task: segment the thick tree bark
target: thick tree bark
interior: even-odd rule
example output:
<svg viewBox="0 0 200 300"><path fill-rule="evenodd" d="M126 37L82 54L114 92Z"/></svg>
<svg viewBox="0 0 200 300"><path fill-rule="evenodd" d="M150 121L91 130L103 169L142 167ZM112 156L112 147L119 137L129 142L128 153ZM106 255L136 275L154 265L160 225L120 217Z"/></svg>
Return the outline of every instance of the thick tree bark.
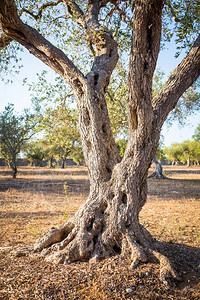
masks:
<svg viewBox="0 0 200 300"><path fill-rule="evenodd" d="M200 38L198 38L194 46L169 79L159 94L152 100L152 80L160 46L161 28L162 0L135 0L135 6L132 45L130 57L128 111L129 133L128 144L123 159L121 160L112 134L109 120L105 95L110 78L118 59L117 45L111 33L100 25L98 19L99 9L109 1L88 1L88 8L86 12L82 11L75 2L65 1L70 8L70 13L74 15L78 23L82 25L85 31L85 37L95 50L94 62L91 70L85 77L80 71L63 52L51 44L34 29L23 23L18 16L14 1L2 0L0 4L0 21L3 32L9 39L14 39L24 46L33 54L61 75L70 85L73 90L79 113L79 124L85 161L88 168L90 183L90 193L87 201L69 221L58 228L54 228L45 234L35 245L35 251L41 251L46 259L57 263L91 259L95 260L104 258L119 253L124 253L128 251L131 253L131 266L135 267L140 261L146 261L150 258L155 257L159 259L161 264L161 277L164 282L171 276L177 277L169 261L158 250L157 245L151 236L143 226L139 224L139 213L145 203L147 194L147 179L148 169L155 155L159 140L161 127L169 112L173 109L182 93L193 83L200 74Z"/></svg>
<svg viewBox="0 0 200 300"><path fill-rule="evenodd" d="M1 35L0 33L0 49L5 47L9 45L12 41L12 38L9 38L6 34L2 33Z"/></svg>

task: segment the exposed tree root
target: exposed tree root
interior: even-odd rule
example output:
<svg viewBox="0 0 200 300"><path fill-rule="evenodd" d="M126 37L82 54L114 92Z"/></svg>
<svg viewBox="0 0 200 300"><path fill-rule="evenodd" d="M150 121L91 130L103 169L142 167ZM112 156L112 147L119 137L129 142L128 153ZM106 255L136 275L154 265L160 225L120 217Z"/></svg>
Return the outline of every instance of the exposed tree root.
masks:
<svg viewBox="0 0 200 300"><path fill-rule="evenodd" d="M151 261L160 263L160 279L165 285L169 286L173 286L177 283L176 282L181 280L181 278L173 265L173 264L167 256L162 254L160 251L160 247L158 247L156 242L154 242L148 245L148 247L146 243L146 247L141 245L135 241L128 234L124 236L126 237L127 243L131 250L131 262L130 267L131 269L135 269L138 265L140 263Z"/></svg>
<svg viewBox="0 0 200 300"><path fill-rule="evenodd" d="M110 237L110 244L105 245L102 240L102 235L101 228L96 225L96 230L91 231L86 234L85 230L81 229L80 225L75 224L72 220L59 228L53 228L40 239L35 245L35 251L41 251L41 255L46 261L55 263L55 264L72 262L78 260L90 260L90 262L95 262L99 260L113 255L120 254L130 257L130 267L132 270L136 268L139 263L143 263L149 261L160 262L160 280L166 285L173 285L175 281L180 280L179 276L172 265L171 261L164 255L161 252L158 245L152 238L149 232L144 227L140 225L140 237L136 239L135 234L128 232L121 234L121 240L116 241L116 236L114 239L115 245L113 246L113 239Z"/></svg>
<svg viewBox="0 0 200 300"><path fill-rule="evenodd" d="M176 282L181 280L181 278L175 268L172 263L167 256L164 255L159 252L155 251L153 251L153 253L160 263L160 279L165 285L174 286Z"/></svg>
<svg viewBox="0 0 200 300"><path fill-rule="evenodd" d="M66 236L67 238L68 236L68 240L74 227L73 219L71 219L71 220L63 225L59 228L55 228L53 227L47 232L45 232L43 236L35 243L34 247L34 251L40 251L53 245L62 241L64 242Z"/></svg>
<svg viewBox="0 0 200 300"><path fill-rule="evenodd" d="M108 188L102 187L102 190L91 192L87 201L68 222L58 228L52 228L49 232L45 233L35 245L34 250L40 252L46 261L57 263L67 263L77 261L87 261L94 262L119 254L125 257L130 257L130 265L131 269L136 268L139 263L144 263L148 261L160 260L161 269L160 278L166 284L171 284L171 278L178 278L169 260L164 256L161 247L159 250L159 243L156 243L150 233L139 223L138 216L138 211L132 201L133 197L126 193L125 188L121 192L117 185L115 192L110 192L111 189L109 185Z"/></svg>
<svg viewBox="0 0 200 300"><path fill-rule="evenodd" d="M137 242L132 239L131 238L129 234L126 234L125 237L131 250L131 260L132 262L130 266L132 269L136 268L139 263L142 262L146 262L148 259L143 247L138 244Z"/></svg>

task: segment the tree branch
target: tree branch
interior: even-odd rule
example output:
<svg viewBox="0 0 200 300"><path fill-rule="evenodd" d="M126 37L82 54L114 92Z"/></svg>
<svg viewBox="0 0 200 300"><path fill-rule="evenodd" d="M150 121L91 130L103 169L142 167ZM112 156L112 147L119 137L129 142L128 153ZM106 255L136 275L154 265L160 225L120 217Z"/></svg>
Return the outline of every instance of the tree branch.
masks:
<svg viewBox="0 0 200 300"><path fill-rule="evenodd" d="M99 4L98 4L100 8L106 6L107 3L111 3L115 5L117 5L118 0L98 0ZM124 0L124 2L128 2L125 0ZM120 2L122 2L121 0Z"/></svg>
<svg viewBox="0 0 200 300"><path fill-rule="evenodd" d="M100 9L100 0L95 0L93 1L88 1L88 7L87 11L84 16L84 27L86 38L89 43L91 49L94 56L94 60L92 68L90 73L88 73L87 78L89 81L93 82L95 86L95 90L99 93L105 94L107 87L109 83L112 72L118 60L118 55L117 44L112 35L107 29L103 28L99 22L98 18Z"/></svg>
<svg viewBox="0 0 200 300"><path fill-rule="evenodd" d="M147 131L150 130L150 125L145 121L148 120L151 125L150 119L153 118L152 103L152 81L157 61L157 59L160 47L161 31L161 18L163 5L162 0L142 0L135 3L135 7L132 42L132 49L130 59L129 76L128 74L129 90L128 110L129 122L129 131L131 135L138 126L148 126ZM138 124L138 120L140 120L140 124Z"/></svg>
<svg viewBox="0 0 200 300"><path fill-rule="evenodd" d="M68 9L69 14L76 18L77 23L81 25L82 27L84 23L83 20L83 16L84 14L80 7L79 7L75 1L67 0L62 0L62 2L66 4Z"/></svg>
<svg viewBox="0 0 200 300"><path fill-rule="evenodd" d="M159 93L154 97L153 102L153 108L155 113L155 117L158 119L158 123L160 128L166 119L169 113L176 105L179 99L182 95L196 80L200 75L200 34L189 52L182 61L177 67L167 81Z"/></svg>
<svg viewBox="0 0 200 300"><path fill-rule="evenodd" d="M10 38L15 40L28 49L30 53L34 55L59 74L68 82L73 90L79 88L79 92L82 93L82 87L85 81L84 75L81 72L65 54L59 49L53 45L42 36L38 31L31 27L23 23L20 19L17 13L17 9L14 0L2 0L0 3L0 24L5 35L6 35Z"/></svg>
<svg viewBox="0 0 200 300"><path fill-rule="evenodd" d="M35 136L35 132L31 133L29 136L25 137L24 137L20 139L19 140L16 146L17 147L19 147L24 141L28 141L34 134Z"/></svg>
<svg viewBox="0 0 200 300"><path fill-rule="evenodd" d="M21 12L25 12L32 16L36 21L40 18L41 18L43 12L47 7L51 7L56 6L60 3L64 1L62 0L58 0L54 2L45 2L39 9L37 14L35 14L32 12L24 8L22 8Z"/></svg>

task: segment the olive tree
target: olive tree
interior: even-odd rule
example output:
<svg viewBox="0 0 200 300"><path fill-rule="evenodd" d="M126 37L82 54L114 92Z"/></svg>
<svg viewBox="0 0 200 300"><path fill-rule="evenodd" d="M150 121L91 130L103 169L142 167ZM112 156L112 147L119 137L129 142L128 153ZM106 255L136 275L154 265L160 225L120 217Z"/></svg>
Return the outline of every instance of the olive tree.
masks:
<svg viewBox="0 0 200 300"><path fill-rule="evenodd" d="M172 143L171 146L167 147L164 148L164 153L166 154L168 161L171 161L172 165L178 164L178 163L180 160L181 152L181 148L179 143Z"/></svg>
<svg viewBox="0 0 200 300"><path fill-rule="evenodd" d="M43 141L39 140L31 140L30 142L26 143L26 144L23 148L24 156L25 154L26 159L30 162L31 166L42 166L42 161L47 158L48 158L48 153L49 153L48 149L45 149L45 144Z"/></svg>
<svg viewBox="0 0 200 300"><path fill-rule="evenodd" d="M173 8L169 1L155 0L118 1L112 0L98 0L78 1L60 0L49 2L36 2L32 7L28 5L30 1L20 1L19 11L14 0L0 0L1 46L5 46L15 41L25 47L34 55L54 70L70 85L76 102L79 115L79 126L85 162L88 168L90 184L90 192L86 202L69 221L58 228L53 228L41 237L35 245L35 251L41 251L46 260L57 263L91 259L97 260L119 253L130 253L131 268L136 267L139 262L145 262L154 257L161 261L161 279L166 282L170 276L177 277L168 259L162 255L162 251L149 233L139 222L139 213L146 201L147 193L147 177L148 169L155 155L162 126L168 115L184 92L193 84L200 74L200 36L198 36L198 23L189 18L182 21L182 14L187 10L188 15L198 6L198 2L193 1L195 5L180 9ZM111 129L105 94L119 57L117 42L112 34L123 32L118 27L119 22L112 22L115 12L119 18L132 23L132 33L129 63L127 111L128 117L128 143L123 157L121 160ZM162 17L168 5L168 15L174 18L180 25L177 30L180 39L186 32L185 25L193 38L193 44L183 60L177 67L159 92L152 98L152 81L161 44L162 24ZM89 62L83 67L70 58L70 52L67 57L63 46L65 34L59 38L60 30L53 41L59 40L60 49L50 42L51 34L48 41L40 32L42 17L46 10L53 6L52 13L46 13L47 18L52 18L53 11L58 4L65 13L65 23L71 15L73 24L77 23L77 29L69 31L76 35L81 32L93 56L88 58L92 61L91 68ZM111 31L103 21L107 17L107 24L111 23ZM24 13L31 16L32 20L26 19ZM59 13L55 14L55 20L58 21ZM34 29L33 20L38 21ZM66 29L71 29L70 24Z"/></svg>
<svg viewBox="0 0 200 300"><path fill-rule="evenodd" d="M13 178L16 178L17 174L17 159L20 152L25 143L34 135L33 129L35 125L34 117L27 111L19 115L14 110L13 104L9 104L1 114L0 112L0 152L2 156L5 160L8 165L12 168L13 172Z"/></svg>
<svg viewBox="0 0 200 300"><path fill-rule="evenodd" d="M195 132L193 136L192 135L193 139L194 139L198 141L200 141L200 123L195 130Z"/></svg>
<svg viewBox="0 0 200 300"><path fill-rule="evenodd" d="M61 105L53 109L49 107L45 110L43 119L41 121L39 128L42 129L43 137L48 143L52 149L52 155L57 161L61 161L62 168L64 168L66 159L68 158L73 151L74 148L80 144L80 138L77 126L77 115L75 110L71 109L66 106Z"/></svg>

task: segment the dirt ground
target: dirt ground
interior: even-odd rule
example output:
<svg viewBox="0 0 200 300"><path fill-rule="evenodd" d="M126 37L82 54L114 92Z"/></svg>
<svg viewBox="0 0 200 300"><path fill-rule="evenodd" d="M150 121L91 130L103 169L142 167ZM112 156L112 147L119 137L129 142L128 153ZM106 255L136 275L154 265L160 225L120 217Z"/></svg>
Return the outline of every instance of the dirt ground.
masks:
<svg viewBox="0 0 200 300"><path fill-rule="evenodd" d="M133 271L129 269L129 261L118 256L93 264L86 262L79 262L67 265L55 265L45 262L41 257L27 254L26 248L30 248L41 234L52 227L58 226L68 219L86 199L89 189L89 185L86 167L69 167L65 169L54 169L26 167L20 168L17 179L12 179L10 170L0 166L0 299L84 299L200 299L200 167L187 168L183 166L168 166L163 169L169 179L163 180L149 179L148 183L149 189L147 202L141 212L140 217L141 222L159 242L165 245L166 252L180 273L182 280L172 287L165 286L159 279L159 265L150 263L142 264ZM20 251L19 251L23 246L25 250Z"/></svg>

